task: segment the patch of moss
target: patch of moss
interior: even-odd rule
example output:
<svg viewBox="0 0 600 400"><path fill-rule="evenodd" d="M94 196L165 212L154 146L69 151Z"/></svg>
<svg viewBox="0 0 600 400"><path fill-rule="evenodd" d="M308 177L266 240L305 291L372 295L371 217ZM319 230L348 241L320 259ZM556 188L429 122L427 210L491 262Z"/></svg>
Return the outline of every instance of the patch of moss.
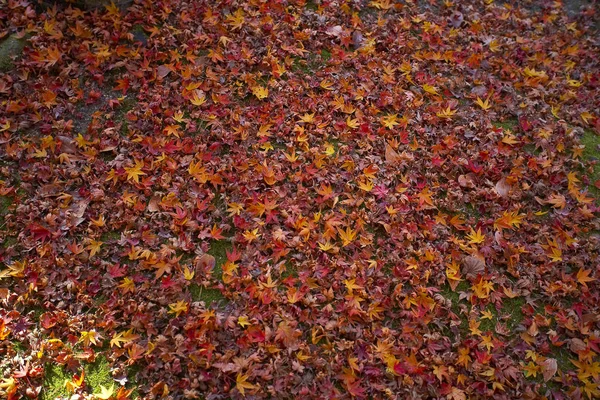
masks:
<svg viewBox="0 0 600 400"><path fill-rule="evenodd" d="M281 274L280 276L282 281L289 277L298 278L298 271L296 266L292 264L289 260L286 260L285 265L285 269Z"/></svg>
<svg viewBox="0 0 600 400"><path fill-rule="evenodd" d="M501 310L504 315L510 315L506 323L508 329L512 330L518 326L523 321L524 317L523 313L522 308L525 304L525 299L521 297L516 297L511 299L507 298L503 300L502 308Z"/></svg>
<svg viewBox="0 0 600 400"><path fill-rule="evenodd" d="M306 74L311 74L325 66L327 62L331 57L331 52L325 49L324 49L319 53L310 53L307 58L293 57L292 71L298 72L302 72Z"/></svg>
<svg viewBox="0 0 600 400"><path fill-rule="evenodd" d="M190 292L194 301L201 301L205 302L206 306L210 307L211 305L216 304L227 301L226 297L222 294L220 290L211 288L207 288L194 284L190 285Z"/></svg>
<svg viewBox="0 0 600 400"><path fill-rule="evenodd" d="M213 274L221 280L223 271L222 266L227 260L227 252L232 249L232 243L227 240L214 240L210 242L210 247L207 253L211 255L215 258L215 268L214 266Z"/></svg>
<svg viewBox="0 0 600 400"><path fill-rule="evenodd" d="M132 27L131 32L133 36L134 41L142 43L144 46L147 42L149 37L141 25L137 24Z"/></svg>
<svg viewBox="0 0 600 400"><path fill-rule="evenodd" d="M592 184L600 179L600 151L598 146L600 146L600 135L595 134L593 131L586 129L582 138L581 139L581 144L585 146L583 153L583 159L588 162L595 161L595 163L590 170L589 176L591 184L588 190L598 198L600 197L600 189L597 188Z"/></svg>
<svg viewBox="0 0 600 400"><path fill-rule="evenodd" d="M121 236L121 233L116 231L110 231L102 234L100 238L101 241L106 243L107 242L111 242L120 240Z"/></svg>
<svg viewBox="0 0 600 400"><path fill-rule="evenodd" d="M530 143L531 144L527 144L522 147L523 151L533 155L537 155L541 154L542 150L535 145Z"/></svg>
<svg viewBox="0 0 600 400"><path fill-rule="evenodd" d="M13 61L21 55L24 48L27 42L27 37L19 38L15 35L11 35L0 43L0 71L5 72L9 71L13 66Z"/></svg>
<svg viewBox="0 0 600 400"><path fill-rule="evenodd" d="M318 6L314 0L308 0L305 5L305 8L309 10L316 11L318 10Z"/></svg>
<svg viewBox="0 0 600 400"><path fill-rule="evenodd" d="M440 294L445 298L451 301L452 305L450 310L459 317L461 321L460 330L466 332L469 326L468 317L461 312L460 306L460 292L464 292L469 289L469 285L466 281L461 281L457 286L454 292L447 283L441 289Z"/></svg>
<svg viewBox="0 0 600 400"><path fill-rule="evenodd" d="M138 388L142 382L140 380L138 377L138 374L142 369L141 365L135 364L128 368L127 373L127 380L126 387L128 390L132 390L130 397L130 399L140 399L141 397L140 392L139 394Z"/></svg>
<svg viewBox="0 0 600 400"><path fill-rule="evenodd" d="M498 315L498 313L494 306L488 307L486 311L488 311L492 314L492 318L491 319L487 318L481 318L480 320L480 324L479 329L484 332L489 331L494 331L496 326Z"/></svg>
<svg viewBox="0 0 600 400"><path fill-rule="evenodd" d="M104 357L100 356L92 363L84 365L85 379L86 384L89 389L89 392L96 393L101 391L101 386L108 388L115 384L115 382L111 375L109 361Z"/></svg>
<svg viewBox="0 0 600 400"><path fill-rule="evenodd" d="M127 122L126 116L129 111L133 109L136 104L136 100L128 95L121 101L120 106L115 114L115 121L121 123L121 134L125 136L129 133L128 120Z"/></svg>
<svg viewBox="0 0 600 400"><path fill-rule="evenodd" d="M58 365L48 364L45 368L45 375L43 381L43 386L40 395L40 400L53 400L62 397L68 397L68 392L65 386L65 381L72 378L64 369L62 366Z"/></svg>
<svg viewBox="0 0 600 400"><path fill-rule="evenodd" d="M481 212L471 203L466 203L464 208L462 210L465 216L468 218L480 219L482 216Z"/></svg>
<svg viewBox="0 0 600 400"><path fill-rule="evenodd" d="M496 121L492 123L495 127L501 128L505 130L514 130L518 125L518 120L515 118L509 118L502 121Z"/></svg>
<svg viewBox="0 0 600 400"><path fill-rule="evenodd" d="M571 371L575 369L575 368L570 359L574 357L574 356L567 348L563 346L559 347L552 345L551 347L551 351L548 357L556 359L559 370L564 371L562 372Z"/></svg>
<svg viewBox="0 0 600 400"><path fill-rule="evenodd" d="M11 205L13 201L10 197L4 196L0 196L0 226L4 225L5 221L5 216L8 212L8 209Z"/></svg>

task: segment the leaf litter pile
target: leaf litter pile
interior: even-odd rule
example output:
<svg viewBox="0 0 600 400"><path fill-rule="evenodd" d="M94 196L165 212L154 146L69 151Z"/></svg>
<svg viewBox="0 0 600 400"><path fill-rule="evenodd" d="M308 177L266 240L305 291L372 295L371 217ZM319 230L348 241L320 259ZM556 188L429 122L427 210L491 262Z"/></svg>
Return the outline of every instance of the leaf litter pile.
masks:
<svg viewBox="0 0 600 400"><path fill-rule="evenodd" d="M0 76L0 192L2 202L0 240L0 391L7 398L292 398L591 399L600 397L600 245L598 151L600 124L600 63L596 16L590 7L570 17L559 2L517 7L490 1L431 2L349 1L137 1L125 11L112 6L86 12L72 6L44 6L25 0L7 0L0 7L0 35L28 41L20 56ZM91 383L93 366L104 365L106 376L101 386Z"/></svg>

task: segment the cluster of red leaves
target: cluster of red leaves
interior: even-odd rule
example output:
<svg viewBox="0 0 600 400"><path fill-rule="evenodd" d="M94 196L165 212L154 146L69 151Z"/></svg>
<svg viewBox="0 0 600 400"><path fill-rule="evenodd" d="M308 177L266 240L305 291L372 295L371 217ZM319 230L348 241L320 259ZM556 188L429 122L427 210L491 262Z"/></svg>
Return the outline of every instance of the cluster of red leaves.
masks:
<svg viewBox="0 0 600 400"><path fill-rule="evenodd" d="M47 365L60 364L74 376L68 390L85 395L81 367L101 355L110 361L116 382L125 383L128 370L136 366L135 386L142 397L203 398L273 397L348 398L590 398L600 396L600 363L598 202L589 194L580 138L584 128L600 131L600 77L598 45L590 31L594 10L569 20L558 1L548 8L514 7L486 1L464 1L433 5L424 2L358 1L187 1L139 0L124 13L113 7L85 13L73 7L40 9L27 0L7 0L0 11L1 34L28 34L30 43L12 71L0 76L1 194L12 201L1 230L16 241L0 252L0 335L4 374L0 386L9 398L38 395ZM232 242L225 264L216 266L205 254L219 240ZM221 291L228 301L211 303L192 299L192 287ZM519 118L513 130L493 126L492 121ZM122 388L101 396L124 399L132 393ZM510 315L505 304L519 302Z"/></svg>

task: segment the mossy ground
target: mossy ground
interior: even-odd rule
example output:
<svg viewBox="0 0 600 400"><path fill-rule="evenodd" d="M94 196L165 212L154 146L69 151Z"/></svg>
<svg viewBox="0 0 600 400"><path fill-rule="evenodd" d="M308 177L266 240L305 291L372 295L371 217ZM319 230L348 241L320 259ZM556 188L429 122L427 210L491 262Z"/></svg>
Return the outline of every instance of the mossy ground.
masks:
<svg viewBox="0 0 600 400"><path fill-rule="evenodd" d="M594 183L600 181L600 135L597 134L590 130L585 130L580 143L585 146L583 153L583 159L587 162L589 166L586 170L588 176L591 183L588 188L590 193L593 194L596 198L600 198L600 189L593 185Z"/></svg>
<svg viewBox="0 0 600 400"><path fill-rule="evenodd" d="M220 280L221 280L223 271L222 266L227 260L227 252L232 250L232 245L230 241L226 240L213 240L207 253L211 255L215 258L215 266L213 270L213 276ZM190 287L190 292L194 301L203 301L207 306L216 305L227 302L226 298L218 288L202 287L193 283Z"/></svg>
<svg viewBox="0 0 600 400"><path fill-rule="evenodd" d="M14 35L12 35L0 42L0 71L5 72L9 71L13 66L14 59L20 56L27 42L27 37L19 38Z"/></svg>
<svg viewBox="0 0 600 400"><path fill-rule="evenodd" d="M88 393L100 393L103 387L108 389L112 386L117 387L117 385L111 374L110 367L108 360L101 356L96 359L93 363L87 363L83 364L84 378L85 385ZM63 397L70 397L65 385L66 381L72 380L75 374L68 371L62 366L58 365L47 365L45 369L45 375L43 383L43 388L40 397L43 400L52 400Z"/></svg>

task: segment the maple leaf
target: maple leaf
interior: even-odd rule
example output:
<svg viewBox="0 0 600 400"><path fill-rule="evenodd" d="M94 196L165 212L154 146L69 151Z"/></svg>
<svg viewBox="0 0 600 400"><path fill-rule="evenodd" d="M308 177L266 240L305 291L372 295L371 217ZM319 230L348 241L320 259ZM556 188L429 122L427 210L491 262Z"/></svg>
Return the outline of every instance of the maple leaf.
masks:
<svg viewBox="0 0 600 400"><path fill-rule="evenodd" d="M91 330L89 331L81 331L80 333L81 337L80 337L79 341L83 343L85 347L88 347L90 344L97 345L97 340L101 339L102 338L95 330Z"/></svg>
<svg viewBox="0 0 600 400"><path fill-rule="evenodd" d="M101 247L103 243L102 241L98 241L90 239L89 242L88 247L87 245L86 249L90 250L90 257L92 257L99 252Z"/></svg>
<svg viewBox="0 0 600 400"><path fill-rule="evenodd" d="M587 283L595 281L596 279L590 276L591 270L588 270L581 268L578 272L576 276L578 282L587 289Z"/></svg>
<svg viewBox="0 0 600 400"><path fill-rule="evenodd" d="M196 89L192 91L192 93L190 99L189 99L192 104L196 106L200 106L204 104L206 102L206 98L205 94L202 90Z"/></svg>
<svg viewBox="0 0 600 400"><path fill-rule="evenodd" d="M16 261L6 266L9 268L0 272L0 281L4 278L11 277L21 278L24 277L24 272L27 262L25 261Z"/></svg>
<svg viewBox="0 0 600 400"><path fill-rule="evenodd" d="M243 234L243 236L249 244L250 243L256 239L258 239L261 235L258 231L259 229L257 228L253 230L246 230Z"/></svg>
<svg viewBox="0 0 600 400"><path fill-rule="evenodd" d="M518 210L516 211L504 211L502 216L495 221L494 226L495 229L512 229L515 227L519 228L525 216L522 214L518 214Z"/></svg>
<svg viewBox="0 0 600 400"><path fill-rule="evenodd" d="M477 100L474 102L479 106L485 111L489 110L492 107L490 103L489 102L489 98L485 98L487 99L484 101L480 99L482 98L477 97Z"/></svg>
<svg viewBox="0 0 600 400"><path fill-rule="evenodd" d="M523 362L521 362L521 365L525 374L525 377L533 377L535 378L540 371L540 367L532 362L531 361L526 364Z"/></svg>
<svg viewBox="0 0 600 400"><path fill-rule="evenodd" d="M103 400L107 400L111 398L114 394L114 383L110 388L103 386L105 385L100 385L100 393L95 393L92 395L97 398Z"/></svg>
<svg viewBox="0 0 600 400"><path fill-rule="evenodd" d="M73 379L69 379L65 380L65 387L69 393L74 393L78 388L82 386L84 380L85 374L83 370L79 376L74 376Z"/></svg>
<svg viewBox="0 0 600 400"><path fill-rule="evenodd" d="M446 108L439 111L435 114L440 118L447 119L450 119L456 114L457 110L453 110L450 106L447 106Z"/></svg>
<svg viewBox="0 0 600 400"><path fill-rule="evenodd" d="M189 308L189 305L183 300L177 301L179 302L169 304L169 313L175 314L176 317L179 317L180 314L183 313L187 312Z"/></svg>
<svg viewBox="0 0 600 400"><path fill-rule="evenodd" d="M554 208L558 208L563 209L566 205L566 198L562 195L558 194L554 194L550 196L546 202L547 204L551 204Z"/></svg>
<svg viewBox="0 0 600 400"><path fill-rule="evenodd" d="M231 25L234 30L241 29L243 26L245 21L244 12L241 8L238 8L233 14L229 14L227 17L227 22Z"/></svg>
<svg viewBox="0 0 600 400"><path fill-rule="evenodd" d="M249 321L247 316L243 315L245 316L239 316L237 322L238 324L244 328L245 327L251 325L250 321Z"/></svg>
<svg viewBox="0 0 600 400"><path fill-rule="evenodd" d="M400 124L397 121L398 114L391 114L385 116L380 119L381 124L385 127L389 129L393 129L394 127L395 126Z"/></svg>
<svg viewBox="0 0 600 400"><path fill-rule="evenodd" d="M352 243L355 239L357 235L357 231L352 230L348 225L345 230L345 231L339 228L337 228L338 233L343 242L343 247L345 247Z"/></svg>
<svg viewBox="0 0 600 400"><path fill-rule="evenodd" d="M96 219L91 218L90 220L94 226L101 227L105 226L105 220L104 215L101 215Z"/></svg>
<svg viewBox="0 0 600 400"><path fill-rule="evenodd" d="M351 128L354 129L358 128L359 126L359 124L358 119L352 119L349 117L347 117L346 121L346 125Z"/></svg>
<svg viewBox="0 0 600 400"><path fill-rule="evenodd" d="M433 86L428 84L423 84L422 87L424 91L433 95L438 95L438 93L437 88Z"/></svg>
<svg viewBox="0 0 600 400"><path fill-rule="evenodd" d="M168 126L164 128L163 133L164 133L168 136L172 135L177 137L179 138L180 136L179 127L180 129L179 125L168 125Z"/></svg>
<svg viewBox="0 0 600 400"><path fill-rule="evenodd" d="M252 92L255 97L260 100L267 98L269 94L268 88L259 86L256 86L252 88Z"/></svg>
<svg viewBox="0 0 600 400"><path fill-rule="evenodd" d="M328 79L323 79L320 83L320 87L325 90L333 90L333 82Z"/></svg>
<svg viewBox="0 0 600 400"><path fill-rule="evenodd" d="M139 183L139 176L145 175L147 174L142 171L142 169L144 165L143 161L139 160L135 160L135 162L134 166L130 167L125 167L125 170L127 174L127 180L132 180L136 183Z"/></svg>
<svg viewBox="0 0 600 400"><path fill-rule="evenodd" d="M139 335L133 333L133 329L126 330L128 331L117 333L115 334L110 341L110 345L111 347L115 346L119 348L121 347L121 344L126 344L131 342L139 338Z"/></svg>
<svg viewBox="0 0 600 400"><path fill-rule="evenodd" d="M183 272L185 281L186 280L189 281L193 279L195 275L195 273L192 269L191 271L186 265Z"/></svg>
<svg viewBox="0 0 600 400"><path fill-rule="evenodd" d="M248 382L249 375L248 375L240 373L236 376L236 387L239 392L244 396L245 396L245 390L252 390L256 388L257 388L257 386Z"/></svg>
<svg viewBox="0 0 600 400"><path fill-rule="evenodd" d="M485 235L481 233L481 228L478 228L477 232L474 231L472 227L471 229L470 227L471 231L467 236L468 239L470 244L479 244L484 242L485 240Z"/></svg>

